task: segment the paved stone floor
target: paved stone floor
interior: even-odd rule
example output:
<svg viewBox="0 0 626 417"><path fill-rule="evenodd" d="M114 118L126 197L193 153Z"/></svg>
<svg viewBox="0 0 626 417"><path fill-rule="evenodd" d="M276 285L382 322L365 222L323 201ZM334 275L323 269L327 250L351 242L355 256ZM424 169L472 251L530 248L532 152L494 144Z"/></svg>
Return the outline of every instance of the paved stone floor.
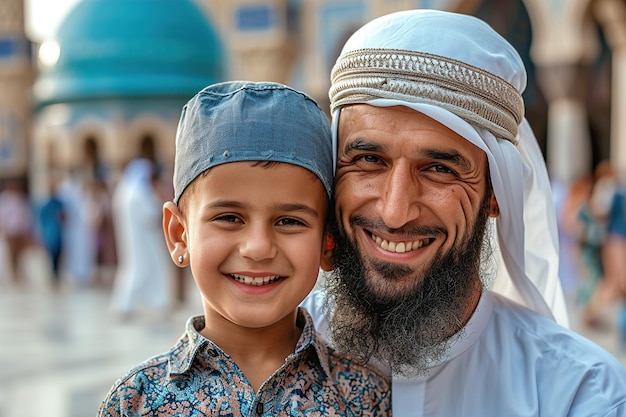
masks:
<svg viewBox="0 0 626 417"><path fill-rule="evenodd" d="M33 252L23 264L27 280L23 288L17 289L8 286L5 280L0 279L0 417L64 417L95 416L99 405L114 381L135 365L148 357L169 349L183 332L187 317L202 312L199 299L193 292L191 277L187 283L189 295L187 302L164 319L145 314L124 322L109 311L110 288L106 287L77 289L65 284L54 292L49 285L47 266L41 253Z"/></svg>
<svg viewBox="0 0 626 417"><path fill-rule="evenodd" d="M94 416L101 401L114 381L134 365L150 356L168 349L183 332L186 319L191 315L201 313L201 307L192 282L189 277L187 302L163 320L145 315L123 323L110 314L108 306L110 292L107 287L76 289L66 285L53 292L48 285L46 265L40 253L33 252L23 264L27 281L23 289L13 289L0 279L0 417L65 417ZM584 332L617 356L626 366L626 352L619 353L617 336L613 330ZM579 329L576 310L573 310L573 327Z"/></svg>

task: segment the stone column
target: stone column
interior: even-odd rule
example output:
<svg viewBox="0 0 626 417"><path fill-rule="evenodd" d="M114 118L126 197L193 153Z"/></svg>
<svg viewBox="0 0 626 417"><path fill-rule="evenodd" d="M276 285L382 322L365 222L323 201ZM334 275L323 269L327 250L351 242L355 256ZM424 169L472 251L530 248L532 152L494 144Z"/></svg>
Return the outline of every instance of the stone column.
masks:
<svg viewBox="0 0 626 417"><path fill-rule="evenodd" d="M620 48L614 49L612 57L613 61L612 76L611 137L611 161L613 165L617 170L620 177L626 178L626 121L624 117L626 114L626 48L623 44Z"/></svg>
<svg viewBox="0 0 626 417"><path fill-rule="evenodd" d="M590 34L586 16L591 0L524 0L531 19L533 30L533 43L531 49L531 55L537 69L538 81L548 103L548 128L546 160L551 177L568 183L581 174L591 172L592 164L590 135L584 98L584 71L586 62L591 62L595 51L595 40Z"/></svg>
<svg viewBox="0 0 626 417"><path fill-rule="evenodd" d="M558 65L550 67L537 67L538 80L540 84L548 102L548 126L547 159L548 170L552 178L568 183L582 175L592 171L592 163L591 146L587 116L587 112L584 100L584 72L580 65Z"/></svg>
<svg viewBox="0 0 626 417"><path fill-rule="evenodd" d="M626 121L625 117L626 113L626 3L616 0L600 0L595 3L594 12L603 29L612 53L612 76L611 99L611 163L616 169L621 178L626 178Z"/></svg>
<svg viewBox="0 0 626 417"><path fill-rule="evenodd" d="M0 178L26 178L28 169L28 157L31 119L30 112L31 103L29 91L32 84L33 75L28 44L25 33L24 18L24 5L23 0L0 0L0 154Z"/></svg>

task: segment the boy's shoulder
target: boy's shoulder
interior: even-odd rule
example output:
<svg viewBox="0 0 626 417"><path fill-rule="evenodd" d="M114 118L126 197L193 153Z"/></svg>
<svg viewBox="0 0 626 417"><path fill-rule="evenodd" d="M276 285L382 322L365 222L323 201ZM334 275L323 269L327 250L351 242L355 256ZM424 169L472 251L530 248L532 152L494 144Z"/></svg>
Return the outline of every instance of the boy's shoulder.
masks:
<svg viewBox="0 0 626 417"><path fill-rule="evenodd" d="M330 381L339 396L346 401L346 407L357 415L391 415L391 377L370 363L363 364L348 355L340 353L327 343L321 336L317 333L318 350L324 350L325 354L319 357L326 362Z"/></svg>
<svg viewBox="0 0 626 417"><path fill-rule="evenodd" d="M114 383L107 394L100 407L98 416L114 416L119 415L120 410L134 409L139 414L153 410L160 405L173 384L179 388L184 386L187 379L185 370L189 368L193 360L193 355L196 350L188 329L203 317L193 317L188 320L187 327L187 332L180 337L176 344L167 351L149 358L133 367Z"/></svg>
<svg viewBox="0 0 626 417"><path fill-rule="evenodd" d="M129 402L141 407L145 401L141 400L159 393L166 384L168 379L168 372L171 350L169 351L152 357L135 366L113 384L100 406L98 416L102 417L107 416L115 416L122 415L122 410L129 408Z"/></svg>
<svg viewBox="0 0 626 417"><path fill-rule="evenodd" d="M386 415L390 414L391 388L391 378L380 369L371 364L362 364L354 359L335 350L316 329L313 321L307 309L300 307L299 318L304 325L300 342L296 350L296 357L307 358L299 361L297 376L295 380L311 384L318 385L318 389L326 392L326 397L331 397L345 406L346 415ZM317 360L310 360L314 350ZM298 356L299 352L305 356Z"/></svg>
<svg viewBox="0 0 626 417"><path fill-rule="evenodd" d="M205 344L203 339L195 329L200 328L204 325L204 316L193 316L187 320L185 332L169 350L151 357L133 367L113 385L111 392L117 389L122 385L133 385L133 380L146 381L143 376L148 375L149 379L151 385L158 385L160 382L164 384L169 377L173 375L184 373L191 364L193 357L197 352L199 346Z"/></svg>
<svg viewBox="0 0 626 417"><path fill-rule="evenodd" d="M337 351L331 346L327 345L329 363L331 372L337 379L345 379L350 380L354 383L359 381L361 386L373 385L380 389L390 389L390 385L391 377L380 368L371 363L363 364L348 355L342 354Z"/></svg>
<svg viewBox="0 0 626 417"><path fill-rule="evenodd" d="M152 385L156 384L168 377L169 371L169 366L172 354L175 348L172 348L171 350L154 356L136 365L114 383L110 391L108 396L115 392L119 391L124 386L128 387L131 386L136 389L135 385L141 385L141 381L145 381L145 376L149 376Z"/></svg>

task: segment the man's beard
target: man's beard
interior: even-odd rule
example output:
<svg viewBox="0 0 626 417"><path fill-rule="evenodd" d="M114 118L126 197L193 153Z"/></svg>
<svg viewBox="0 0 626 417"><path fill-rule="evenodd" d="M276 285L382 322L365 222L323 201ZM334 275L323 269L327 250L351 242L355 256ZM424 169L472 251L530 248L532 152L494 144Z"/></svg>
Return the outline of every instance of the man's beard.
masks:
<svg viewBox="0 0 626 417"><path fill-rule="evenodd" d="M466 316L470 313L468 304L482 284L480 276L485 266L481 261L486 260L491 254L487 230L489 200L487 196L483 201L475 223L467 239L446 253L440 254L428 269L414 279L417 284L402 295L395 295L393 291L372 290L366 279L368 272L356 246L334 220L332 229L336 245L333 255L334 270L326 283L330 304L328 309L330 338L337 349L353 356L362 362L367 362L373 359L390 368L393 373L409 376L425 374L430 367L444 358L452 342L461 335ZM406 279L407 266L378 261L370 267L383 280L392 282L395 276ZM378 287L383 287L384 283L377 282Z"/></svg>

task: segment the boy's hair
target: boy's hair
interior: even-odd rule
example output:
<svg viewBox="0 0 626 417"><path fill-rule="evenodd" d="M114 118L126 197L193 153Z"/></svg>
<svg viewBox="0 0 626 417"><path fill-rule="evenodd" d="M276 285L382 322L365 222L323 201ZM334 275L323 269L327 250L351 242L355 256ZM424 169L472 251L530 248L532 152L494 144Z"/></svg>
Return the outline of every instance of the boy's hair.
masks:
<svg viewBox="0 0 626 417"><path fill-rule="evenodd" d="M264 82L232 81L208 86L195 95L183 108L176 135L176 150L173 180L174 190L174 202L178 204L181 196L192 181L205 171L220 164L242 161L260 161L288 163L302 167L313 173L322 183L330 199L332 194L333 168L331 137L328 119L316 102L304 93L278 83Z"/></svg>

